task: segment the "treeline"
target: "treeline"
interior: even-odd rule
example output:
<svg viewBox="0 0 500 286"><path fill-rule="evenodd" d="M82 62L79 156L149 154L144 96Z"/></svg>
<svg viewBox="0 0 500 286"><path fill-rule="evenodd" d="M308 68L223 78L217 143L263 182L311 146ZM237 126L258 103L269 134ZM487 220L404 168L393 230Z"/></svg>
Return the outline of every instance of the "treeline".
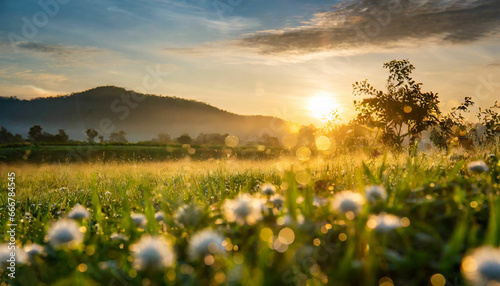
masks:
<svg viewBox="0 0 500 286"><path fill-rule="evenodd" d="M125 144L130 143L126 137L127 133L124 131L113 132L107 138L94 129L87 129L85 133L87 137L85 141L81 141L71 140L63 129L59 129L57 134L51 134L47 132L39 125L34 125L29 129L27 138L23 138L20 134L13 134L7 130L4 126L0 126L0 144L25 143L42 144L70 144L74 145L83 144ZM197 137L193 138L189 134L185 133L177 137L173 138L167 133L161 133L150 140L137 142L138 145L152 145L175 144L213 145L225 145L229 134L211 133L200 133ZM280 139L265 133L252 141L245 142L246 145L280 146Z"/></svg>
<svg viewBox="0 0 500 286"><path fill-rule="evenodd" d="M0 144L20 143L24 143L28 142L37 143L66 143L69 141L69 137L63 129L59 129L57 134L51 134L47 132L43 131L42 127L38 125L35 125L29 129L28 136L27 138L23 138L21 134L13 134L9 131L3 126L0 127Z"/></svg>

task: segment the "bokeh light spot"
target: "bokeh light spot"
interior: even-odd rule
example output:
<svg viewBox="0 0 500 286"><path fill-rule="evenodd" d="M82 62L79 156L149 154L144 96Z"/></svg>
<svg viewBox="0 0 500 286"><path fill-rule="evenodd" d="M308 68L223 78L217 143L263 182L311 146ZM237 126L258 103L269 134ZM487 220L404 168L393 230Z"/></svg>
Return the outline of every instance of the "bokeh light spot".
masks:
<svg viewBox="0 0 500 286"><path fill-rule="evenodd" d="M321 136L317 137L315 142L318 149L323 151L328 150L331 146L331 142L329 138L325 136Z"/></svg>

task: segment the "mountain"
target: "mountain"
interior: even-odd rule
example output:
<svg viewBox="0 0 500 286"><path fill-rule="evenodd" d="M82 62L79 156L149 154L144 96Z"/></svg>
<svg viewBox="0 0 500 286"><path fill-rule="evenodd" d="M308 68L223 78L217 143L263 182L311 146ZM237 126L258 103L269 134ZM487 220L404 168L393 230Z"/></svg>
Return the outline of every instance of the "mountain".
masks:
<svg viewBox="0 0 500 286"><path fill-rule="evenodd" d="M0 97L0 126L4 126L13 133L18 133L26 136L30 127L36 124L41 126L46 132L57 133L57 129L64 129L71 139L82 140L86 138L84 131L92 127L107 138L111 132L125 131L127 139L132 142L151 139L160 133L169 133L173 138L183 133L187 133L194 137L201 133L226 133L238 136L242 141L254 139L266 133L272 136L281 137L280 130L285 129L286 121L274 117L264 116L247 116L239 115L225 111L201 102L174 97L143 94L113 86L104 86L64 96L41 98L22 100L15 98Z"/></svg>

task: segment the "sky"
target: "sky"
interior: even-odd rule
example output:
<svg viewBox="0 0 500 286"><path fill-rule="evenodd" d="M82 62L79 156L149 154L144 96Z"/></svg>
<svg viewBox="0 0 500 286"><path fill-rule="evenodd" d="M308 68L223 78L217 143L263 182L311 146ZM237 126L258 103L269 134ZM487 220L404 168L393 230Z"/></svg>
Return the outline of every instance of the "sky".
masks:
<svg viewBox="0 0 500 286"><path fill-rule="evenodd" d="M16 96L23 99L68 94L103 85L113 85L146 93L174 96L201 101L231 112L248 115L271 115L302 124L321 124L321 115L335 107L345 123L354 116L352 83L366 79L378 88L384 90L388 72L382 67L383 63L396 59L408 59L416 68L413 75L416 81L423 83L423 90L439 93L443 112L470 95L479 107L490 107L500 96L500 0L363 0L359 1L287 0L88 0L46 0L34 1L0 0L0 96Z"/></svg>

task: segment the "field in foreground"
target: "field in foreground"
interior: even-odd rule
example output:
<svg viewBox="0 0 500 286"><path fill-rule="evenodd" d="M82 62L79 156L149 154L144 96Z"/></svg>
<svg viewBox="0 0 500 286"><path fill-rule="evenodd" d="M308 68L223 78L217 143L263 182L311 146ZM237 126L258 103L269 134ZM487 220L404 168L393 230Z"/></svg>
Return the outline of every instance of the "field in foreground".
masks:
<svg viewBox="0 0 500 286"><path fill-rule="evenodd" d="M186 285L441 285L485 285L488 279L500 282L500 251L496 248L500 242L500 167L497 159L498 149L461 156L441 154L389 155L374 159L357 156L346 156L302 162L285 159L259 162L221 160L200 162L184 161L160 163L62 164L58 165L0 164L0 187L6 191L10 182L8 174L15 173L16 195L14 208L9 209L7 191L1 197L0 226L4 243L8 243L8 219L14 209L16 226L17 258L15 280L6 276L11 272L4 263L0 268L0 283L16 285ZM0 247L1 261L8 260L7 244ZM486 164L468 165L480 159Z"/></svg>

